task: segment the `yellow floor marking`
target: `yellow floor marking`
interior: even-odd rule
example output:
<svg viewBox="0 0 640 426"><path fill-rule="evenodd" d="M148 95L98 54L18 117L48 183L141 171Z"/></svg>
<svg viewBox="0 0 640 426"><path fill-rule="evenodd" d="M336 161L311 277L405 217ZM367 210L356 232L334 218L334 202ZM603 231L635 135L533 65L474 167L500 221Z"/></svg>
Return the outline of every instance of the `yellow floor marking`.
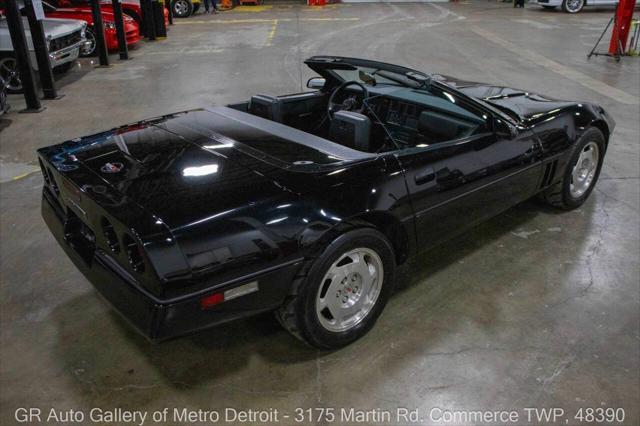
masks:
<svg viewBox="0 0 640 426"><path fill-rule="evenodd" d="M178 21L174 23L180 25L201 24L234 24L257 23L273 23L274 19L263 19L258 18L254 19L229 19L221 20L223 19L205 20ZM292 19L286 19L290 21Z"/></svg>
<svg viewBox="0 0 640 426"><path fill-rule="evenodd" d="M278 19L274 19L272 26L267 36L267 38L265 46L272 46L272 42L275 36L275 34L277 30L278 23Z"/></svg>
<svg viewBox="0 0 640 426"><path fill-rule="evenodd" d="M246 13L244 12L252 13L261 12L265 11L270 10L274 7L270 5L263 5L261 6L237 6L232 10L235 12Z"/></svg>
<svg viewBox="0 0 640 426"><path fill-rule="evenodd" d="M624 104L635 105L640 104L640 99L625 92L593 78L574 69L549 59L544 56L516 45L489 31L477 27L473 27L472 31L484 38L528 60L577 83L602 95Z"/></svg>
<svg viewBox="0 0 640 426"><path fill-rule="evenodd" d="M305 21L309 22L314 21L357 21L361 19L359 18L301 18L300 21Z"/></svg>
<svg viewBox="0 0 640 426"><path fill-rule="evenodd" d="M34 173L39 171L39 169L35 169L30 171L11 178L11 181L16 181L24 178Z"/></svg>
<svg viewBox="0 0 640 426"><path fill-rule="evenodd" d="M226 19L200 20L178 21L174 23L177 25L208 24L240 24L263 23L269 23L273 24L274 21L286 22L290 22L294 19L289 18L267 19L257 18L255 19ZM298 21L312 22L317 21L346 21L351 22L360 20L360 18L302 18Z"/></svg>

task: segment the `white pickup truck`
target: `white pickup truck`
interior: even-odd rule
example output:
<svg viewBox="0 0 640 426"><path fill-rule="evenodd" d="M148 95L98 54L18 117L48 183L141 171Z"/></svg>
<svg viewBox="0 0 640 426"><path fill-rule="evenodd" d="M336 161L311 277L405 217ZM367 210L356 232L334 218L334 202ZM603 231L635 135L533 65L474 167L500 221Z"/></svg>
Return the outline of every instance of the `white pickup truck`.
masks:
<svg viewBox="0 0 640 426"><path fill-rule="evenodd" d="M63 71L69 68L78 57L81 49L85 48L86 44L85 34L86 26L85 22L77 20L47 18L42 20L46 38L48 43L49 56L51 65L54 70ZM6 18L0 13L0 76L8 82L8 93L19 93L22 89L21 79L17 72L17 65ZM37 63L27 18L23 17L23 24L31 58L32 67L37 71Z"/></svg>

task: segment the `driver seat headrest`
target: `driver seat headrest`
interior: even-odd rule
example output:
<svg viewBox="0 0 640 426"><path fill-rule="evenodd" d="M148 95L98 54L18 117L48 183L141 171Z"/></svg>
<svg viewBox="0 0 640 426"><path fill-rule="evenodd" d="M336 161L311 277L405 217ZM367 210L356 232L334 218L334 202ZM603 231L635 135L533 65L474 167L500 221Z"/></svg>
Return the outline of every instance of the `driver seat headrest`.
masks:
<svg viewBox="0 0 640 426"><path fill-rule="evenodd" d="M333 141L345 146L364 152L369 152L370 146L371 120L368 117L362 114L350 111L339 111L334 113L331 125L329 138Z"/></svg>

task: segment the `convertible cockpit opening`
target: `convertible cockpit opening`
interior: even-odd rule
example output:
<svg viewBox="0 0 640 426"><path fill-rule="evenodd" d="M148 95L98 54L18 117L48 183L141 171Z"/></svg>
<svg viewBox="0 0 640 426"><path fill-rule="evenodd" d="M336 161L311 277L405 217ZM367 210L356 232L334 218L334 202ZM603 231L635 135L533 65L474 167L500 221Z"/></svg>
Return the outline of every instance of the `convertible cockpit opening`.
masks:
<svg viewBox="0 0 640 426"><path fill-rule="evenodd" d="M313 58L306 63L323 77L310 80L315 91L282 96L256 94L246 103L229 106L253 115L288 126L364 153L378 153L419 146L427 146L460 139L489 130L488 115L453 91L431 82L430 77L398 66L368 66L360 60ZM317 82L324 82L323 86L318 89Z"/></svg>

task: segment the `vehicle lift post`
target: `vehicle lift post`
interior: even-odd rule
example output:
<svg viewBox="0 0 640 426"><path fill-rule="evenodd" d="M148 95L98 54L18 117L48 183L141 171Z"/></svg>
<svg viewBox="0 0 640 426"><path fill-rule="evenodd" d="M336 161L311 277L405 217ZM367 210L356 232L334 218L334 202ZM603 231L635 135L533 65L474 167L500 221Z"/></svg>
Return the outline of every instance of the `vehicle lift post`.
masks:
<svg viewBox="0 0 640 426"><path fill-rule="evenodd" d="M35 79L24 32L24 27L18 6L16 0L8 0L6 3L6 16L9 30L19 72L27 108L20 112L40 112L45 109L41 104L37 93Z"/></svg>
<svg viewBox="0 0 640 426"><path fill-rule="evenodd" d="M164 2L161 0L152 0L152 7L155 32L157 38L165 39L167 35L166 25L165 27L163 8L164 10Z"/></svg>
<svg viewBox="0 0 640 426"><path fill-rule="evenodd" d="M25 9L28 20L38 66L38 71L44 99L59 99L63 96L58 96L54 81L44 29L41 21L36 15L35 6L31 0L24 0Z"/></svg>
<svg viewBox="0 0 640 426"><path fill-rule="evenodd" d="M125 60L129 59L127 42L126 41L126 36L124 26L124 22L122 8L120 0L112 0L112 5L114 14L117 37L118 40L119 56L121 60Z"/></svg>
<svg viewBox="0 0 640 426"><path fill-rule="evenodd" d="M105 39L104 34L104 27L101 12L100 4L100 0L90 0L93 22L93 31L95 39L97 49L99 57L99 61L100 65L104 67L109 66L109 62Z"/></svg>
<svg viewBox="0 0 640 426"><path fill-rule="evenodd" d="M155 22L152 4L151 0L140 0L143 15L143 19L145 30L145 35L147 39L152 41L156 40Z"/></svg>
<svg viewBox="0 0 640 426"><path fill-rule="evenodd" d="M618 63L625 54L626 45L629 32L631 26L634 8L637 0L621 0L617 5L613 16L610 20L598 39L590 52L587 56L588 60L592 56L606 56L613 57ZM612 24L614 24L608 51L604 53L596 51L598 46Z"/></svg>

